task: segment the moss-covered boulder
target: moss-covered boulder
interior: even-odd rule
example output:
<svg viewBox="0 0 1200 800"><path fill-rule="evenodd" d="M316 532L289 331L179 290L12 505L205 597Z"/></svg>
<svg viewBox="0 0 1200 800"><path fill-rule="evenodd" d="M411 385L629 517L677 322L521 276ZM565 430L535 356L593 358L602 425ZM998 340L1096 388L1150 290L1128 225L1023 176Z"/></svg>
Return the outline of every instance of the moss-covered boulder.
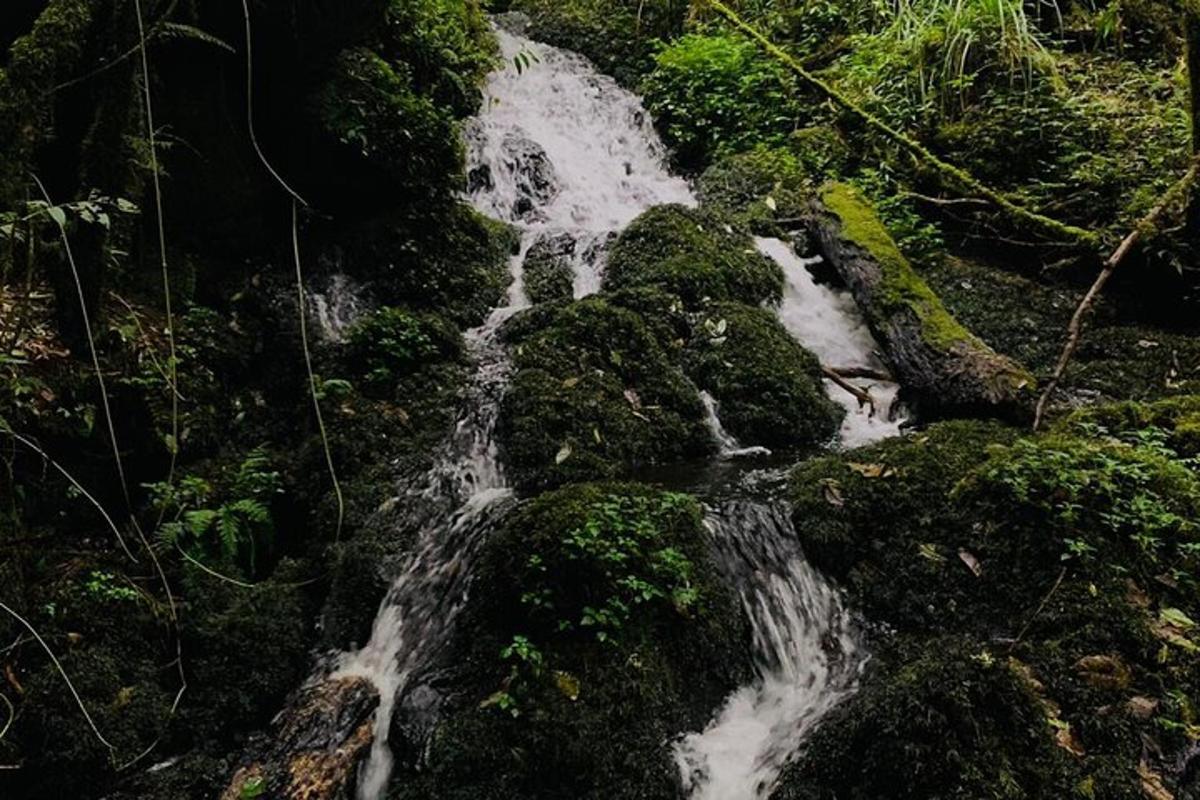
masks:
<svg viewBox="0 0 1200 800"><path fill-rule="evenodd" d="M510 279L508 270L509 260L519 243L515 231L511 227L484 217L463 204L456 203L443 210L432 226L427 215L395 213L381 215L352 226L336 228L337 244L330 247L330 257L339 259L345 271L364 282L373 283L378 296L401 298L411 309L438 309L463 328L479 324L502 299Z"/></svg>
<svg viewBox="0 0 1200 800"><path fill-rule="evenodd" d="M791 220L791 228L805 212L812 190L807 172L795 155L787 149L760 146L750 150L724 157L705 170L698 179L698 195L703 207L737 219L739 223L760 235L774 236L783 234L785 227L776 220Z"/></svg>
<svg viewBox="0 0 1200 800"><path fill-rule="evenodd" d="M528 488L552 486L571 481L620 477L636 467L703 455L713 448L696 387L685 377L637 314L601 297L592 297L577 302L539 309L514 319L507 330L516 370L501 410L500 433L507 465L517 485Z"/></svg>
<svg viewBox="0 0 1200 800"><path fill-rule="evenodd" d="M785 769L771 800L832 800L851 797L894 798L898 800L927 800L931 798L988 798L994 800L1061 797L1052 787L1067 785L1071 755L1054 747L1039 698L1007 660L990 656L967 638L937 637L926 640L904 640L886 655L887 662L874 664L858 692L817 729L794 764Z"/></svg>
<svg viewBox="0 0 1200 800"><path fill-rule="evenodd" d="M824 392L820 365L816 357L797 343L770 311L736 303L715 303L705 308L685 354L685 369L699 387L710 392L720 405L722 425L743 444L784 445L811 444L832 438L844 413Z"/></svg>
<svg viewBox="0 0 1200 800"><path fill-rule="evenodd" d="M691 308L705 299L738 301L754 305L766 302L779 302L784 278L778 265L758 252L747 235L737 232L719 216L673 204L654 207L642 214L623 231L611 247L605 277L605 289L616 290L640 286L655 287L678 296Z"/></svg>
<svg viewBox="0 0 1200 800"><path fill-rule="evenodd" d="M944 423L909 437L803 465L793 473L796 527L810 559L846 584L852 599L869 617L887 623L897 636L876 638L876 655L862 693L825 724L790 777L798 792L846 769L832 796L873 796L877 771L890 771L896 785L927 786L910 796L1062 797L1074 793L1107 798L1139 798L1144 781L1159 781L1172 792L1187 786L1190 743L1186 731L1200 679L1195 657L1200 595L1195 577L1200 544L1200 478L1193 461L1172 448L1189 443L1190 400L1148 407L1116 406L1082 413L1051 433L1027 439L988 423ZM978 723L965 739L955 723L948 727L960 744L952 753L922 747L930 733L915 716L891 713L914 687L913 680L927 681L921 706ZM988 669L1005 665L1026 685L1027 693L997 684L986 716L968 710L977 706L973 661ZM959 775L963 791L940 794L918 774ZM865 737L868 728L895 732L895 742ZM1042 721L1029 714L1028 692L1036 698ZM902 741L915 743L900 760L893 752ZM1018 766L1019 751L1036 767L1032 773ZM864 762L879 765L873 770L850 769ZM949 649L938 636L962 642ZM1046 744L1057 745L1048 761ZM995 793L977 788L991 782Z"/></svg>
<svg viewBox="0 0 1200 800"><path fill-rule="evenodd" d="M808 224L821 254L847 284L905 393L927 414L944 415L967 411L1021 419L1030 413L1037 383L1031 374L1009 357L999 354L955 320L903 255L867 200L855 188L835 182L822 187Z"/></svg>
<svg viewBox="0 0 1200 800"><path fill-rule="evenodd" d="M529 249L524 260L524 284L527 296L534 304L557 300L570 299L573 295L573 274L570 261L575 254L577 243L570 234L540 236Z"/></svg>
<svg viewBox="0 0 1200 800"><path fill-rule="evenodd" d="M405 800L432 797L488 800L560 797L674 800L679 790L669 742L678 732L701 727L726 693L748 677L748 630L735 598L719 579L702 529L700 505L693 498L633 484L581 484L550 492L523 506L487 544L474 591L487 600L474 606L459 638L467 687L449 715L436 727L421 767L397 775L392 795Z"/></svg>

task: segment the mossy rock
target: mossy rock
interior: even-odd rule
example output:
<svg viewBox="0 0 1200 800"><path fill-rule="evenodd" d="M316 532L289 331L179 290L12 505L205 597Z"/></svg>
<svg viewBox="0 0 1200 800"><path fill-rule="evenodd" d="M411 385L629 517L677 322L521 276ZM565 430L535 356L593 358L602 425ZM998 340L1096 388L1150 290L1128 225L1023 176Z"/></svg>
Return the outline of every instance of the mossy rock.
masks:
<svg viewBox="0 0 1200 800"><path fill-rule="evenodd" d="M698 180L697 192L703 207L737 219L740 224L760 235L777 236L784 233L784 227L776 221L782 219L795 220L804 214L812 189L808 173L793 153L786 149L760 146L751 150L721 158L703 172Z"/></svg>
<svg viewBox="0 0 1200 800"><path fill-rule="evenodd" d="M716 303L706 307L685 355L685 369L699 387L710 392L719 404L722 425L742 443L773 446L811 444L831 439L845 413L824 392L820 365L816 357L797 343L770 311L736 303Z"/></svg>
<svg viewBox="0 0 1200 800"><path fill-rule="evenodd" d="M581 301L532 311L529 319L515 318L506 334L513 349L516 372L502 406L500 429L507 464L517 485L524 488L545 487L572 481L625 476L634 468L704 455L714 449L695 386L681 373L638 315L601 297L591 297Z"/></svg>
<svg viewBox="0 0 1200 800"><path fill-rule="evenodd" d="M701 728L727 693L748 677L748 628L735 597L720 579L703 532L701 507L694 499L637 484L576 484L541 496L519 508L490 540L482 556L475 590L489 599L470 611L459 638L468 689L435 730L422 766L397 776L392 790L399 799L435 797L488 800L559 797L675 800L678 777L668 742L680 732ZM632 577L656 587L648 600L628 601L629 615L617 626L579 624L591 607L612 609L608 600L625 596ZM525 638L520 654L501 655L518 635ZM619 568L608 556L623 553ZM671 591L687 584L686 595Z"/></svg>
<svg viewBox="0 0 1200 800"><path fill-rule="evenodd" d="M605 278L605 289L614 290L643 286L654 287L679 296L691 308L705 299L734 300L753 305L778 302L782 293L783 276L779 266L758 252L747 235L737 232L719 216L673 204L651 208L636 219L621 233L610 249Z"/></svg>
<svg viewBox="0 0 1200 800"><path fill-rule="evenodd" d="M1188 395L1147 403L1132 401L1092 406L1073 412L1055 426L1058 431L1082 436L1099 434L1121 437L1136 437L1154 428L1161 437L1162 444L1185 459L1200 456L1200 395Z"/></svg>
<svg viewBox="0 0 1200 800"><path fill-rule="evenodd" d="M831 800L851 797L926 800L933 798L988 798L994 800L1064 797L1072 795L1073 757L1053 745L1053 732L1038 698L1018 673L1001 657L961 637L938 637L897 642L882 662L870 665L860 690L813 733L796 762L784 771L771 800Z"/></svg>
<svg viewBox="0 0 1200 800"><path fill-rule="evenodd" d="M534 303L542 303L556 300L571 299L573 295L573 274L570 260L575 254L577 243L569 233L560 235L539 237L529 249L524 260L524 284L527 296Z"/></svg>
<svg viewBox="0 0 1200 800"><path fill-rule="evenodd" d="M864 683L863 695L906 678L914 647L923 650L936 636L961 637L980 659L1012 663L1041 701L1047 739L1072 752L1068 770L1049 770L1033 790L1015 770L1017 796L1061 797L1083 785L1098 798L1137 798L1145 737L1155 738L1165 755L1149 764L1174 788L1173 762L1191 747L1174 724L1200 688L1200 670L1193 656L1200 605L1195 559L1200 548L1200 478L1191 462L1169 449L1180 423L1186 430L1190 403L1181 399L1155 408L1104 407L1084 412L1048 434L1019 440L1016 430L980 423L943 423L901 439L800 465L793 475L796 526L808 556L842 581L856 606L900 635L876 638L876 676ZM892 729L887 702L868 710L851 700L842 716L832 716L814 741L805 775L820 775L819 742L842 742L854 763L888 761L896 744L866 742L856 731ZM990 775L988 763L1013 761L1012 743L979 739L957 755L971 762L961 774ZM841 790L850 796L872 796L873 771L858 771ZM1044 744L1026 741L1029 758L1038 763ZM913 796L1011 796L970 792ZM1167 723L1160 725L1144 710L1148 703ZM918 759L941 763L939 756L925 752ZM917 736L905 728L900 739Z"/></svg>
<svg viewBox="0 0 1200 800"><path fill-rule="evenodd" d="M503 298L510 279L508 268L510 259L519 242L517 235L511 227L484 217L464 204L456 203L441 210L434 223L426 214L412 216L398 212L381 215L358 224L339 228L337 232L338 250L342 252L345 271L362 281L372 283L378 296L403 298L406 305L416 310L429 309L439 311L462 327L478 326Z"/></svg>

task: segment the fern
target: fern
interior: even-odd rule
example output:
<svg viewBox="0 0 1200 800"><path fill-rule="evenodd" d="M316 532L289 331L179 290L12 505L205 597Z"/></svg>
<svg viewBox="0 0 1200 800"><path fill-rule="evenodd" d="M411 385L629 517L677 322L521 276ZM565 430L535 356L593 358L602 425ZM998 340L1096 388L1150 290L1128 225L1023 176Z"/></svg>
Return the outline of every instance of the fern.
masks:
<svg viewBox="0 0 1200 800"><path fill-rule="evenodd" d="M161 24L156 33L156 38L170 40L191 40L214 46L232 53L236 52L233 47L221 39L195 26L180 23L166 22Z"/></svg>

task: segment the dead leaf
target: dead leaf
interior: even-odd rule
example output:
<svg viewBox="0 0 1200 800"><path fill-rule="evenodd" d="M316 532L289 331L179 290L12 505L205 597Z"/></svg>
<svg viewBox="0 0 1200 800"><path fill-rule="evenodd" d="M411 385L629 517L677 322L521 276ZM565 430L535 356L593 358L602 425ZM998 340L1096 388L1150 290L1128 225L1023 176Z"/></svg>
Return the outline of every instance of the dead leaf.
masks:
<svg viewBox="0 0 1200 800"><path fill-rule="evenodd" d="M1057 729L1055 736L1055 743L1060 747L1074 755L1080 757L1087 755L1081 743L1075 735L1068 723L1062 723Z"/></svg>
<svg viewBox="0 0 1200 800"><path fill-rule="evenodd" d="M884 464L849 462L846 466L866 478L884 478L896 475L896 470Z"/></svg>
<svg viewBox="0 0 1200 800"><path fill-rule="evenodd" d="M640 398L636 390L629 388L629 389L624 390L624 396L628 403L635 409L642 409L642 404Z"/></svg>
<svg viewBox="0 0 1200 800"><path fill-rule="evenodd" d="M4 674L9 684L18 695L24 695L24 689L19 681L11 664L6 664L4 668Z"/></svg>
<svg viewBox="0 0 1200 800"><path fill-rule="evenodd" d="M918 552L920 556L934 563L944 563L947 559L942 554L938 552L936 545L929 543L922 543L918 545Z"/></svg>
<svg viewBox="0 0 1200 800"><path fill-rule="evenodd" d="M556 465L565 462L572 454L572 448L569 442L562 446L556 455L555 460Z"/></svg>
<svg viewBox="0 0 1200 800"><path fill-rule="evenodd" d="M1150 766L1144 758L1138 765L1138 774L1141 779L1141 787L1145 795L1152 800L1174 800L1174 796L1165 786L1161 775Z"/></svg>
<svg viewBox="0 0 1200 800"><path fill-rule="evenodd" d="M1157 699L1141 696L1134 696L1127 701L1126 707L1130 714L1136 718L1144 720L1150 719L1154 714L1159 704Z"/></svg>
<svg viewBox="0 0 1200 800"><path fill-rule="evenodd" d="M557 687L562 694L573 702L579 698L581 686L580 680L576 676L564 671L555 671L555 680Z"/></svg>
<svg viewBox="0 0 1200 800"><path fill-rule="evenodd" d="M976 577L980 577L982 572L982 566L978 559L971 553L961 547L958 551L958 556Z"/></svg>
<svg viewBox="0 0 1200 800"><path fill-rule="evenodd" d="M825 499L830 505L840 508L844 506L845 502L840 489L840 484L835 480L827 479L822 481L823 490Z"/></svg>
<svg viewBox="0 0 1200 800"><path fill-rule="evenodd" d="M1148 595L1132 580L1127 580L1126 600L1132 605L1138 608L1145 609L1150 607L1151 601Z"/></svg>
<svg viewBox="0 0 1200 800"><path fill-rule="evenodd" d="M1103 689L1123 689L1129 686L1132 676L1131 669L1118 657L1110 655L1089 655L1078 660L1075 665L1079 677L1093 687Z"/></svg>
<svg viewBox="0 0 1200 800"><path fill-rule="evenodd" d="M569 389L575 387L580 381L580 377L574 376L563 380L562 385L563 388Z"/></svg>

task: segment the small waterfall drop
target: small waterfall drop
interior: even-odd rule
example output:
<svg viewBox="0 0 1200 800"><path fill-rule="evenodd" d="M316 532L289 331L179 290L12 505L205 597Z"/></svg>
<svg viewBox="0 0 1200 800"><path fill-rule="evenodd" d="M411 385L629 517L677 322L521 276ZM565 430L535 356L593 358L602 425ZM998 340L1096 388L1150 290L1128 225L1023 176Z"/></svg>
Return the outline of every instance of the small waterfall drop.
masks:
<svg viewBox="0 0 1200 800"><path fill-rule="evenodd" d="M736 690L704 732L690 734L675 745L675 757L686 793L693 800L761 800L767 796L780 772L811 728L854 689L864 657L856 639L855 626L835 590L802 558L786 505L754 500L732 500L710 509L705 522L719 561L735 585L752 628L759 680Z"/></svg>
<svg viewBox="0 0 1200 800"><path fill-rule="evenodd" d="M506 29L496 30L505 64L488 79L482 113L468 124L469 188L473 203L485 214L518 226L529 245L540 238L566 235L575 241L571 258L575 298L600 290L605 247L610 236L651 206L668 203L697 204L687 182L670 174L666 167L666 152L640 99L600 73L582 56L536 42ZM519 55L523 66L514 66Z"/></svg>
<svg viewBox="0 0 1200 800"><path fill-rule="evenodd" d="M307 292L308 310L323 340L328 342L339 343L343 342L350 327L369 310L363 299L362 287L346 274L338 272L329 276L320 290Z"/></svg>
<svg viewBox="0 0 1200 800"><path fill-rule="evenodd" d="M756 238L757 249L781 266L785 279L783 297L777 312L781 322L793 337L816 355L823 365L835 368L855 368L887 373L877 353L878 347L849 292L818 284L807 269L805 260L798 257L791 246L776 238ZM844 406L847 412L838 438L843 447L855 447L898 435L905 418L895 406L899 386L893 382L852 379L851 382L870 392L876 403L876 409L863 408L852 395L827 380L826 388L832 399Z"/></svg>
<svg viewBox="0 0 1200 800"><path fill-rule="evenodd" d="M706 416L706 423L709 429L718 445L718 455L724 459L755 455L769 456L772 452L767 448L759 446L747 447L742 447L739 441L725 429L718 415L718 404L715 398L706 390L700 390L699 396L704 407Z"/></svg>

